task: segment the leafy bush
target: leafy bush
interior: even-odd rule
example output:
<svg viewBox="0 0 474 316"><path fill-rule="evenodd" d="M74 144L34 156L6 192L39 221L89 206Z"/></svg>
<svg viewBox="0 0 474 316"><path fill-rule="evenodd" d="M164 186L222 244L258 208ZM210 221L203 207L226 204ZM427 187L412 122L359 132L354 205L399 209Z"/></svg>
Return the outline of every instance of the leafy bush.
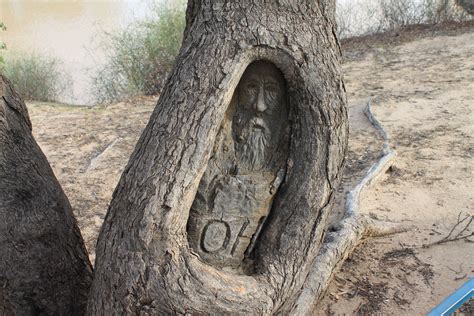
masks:
<svg viewBox="0 0 474 316"><path fill-rule="evenodd" d="M420 1L406 0L381 0L380 3L381 13L382 13L380 21L382 24L383 29L395 29L404 26L423 23L425 11L424 3Z"/></svg>
<svg viewBox="0 0 474 316"><path fill-rule="evenodd" d="M49 101L57 100L58 95L64 95L71 88L72 82L70 78L62 69L62 62L55 58L49 57L34 53L17 53L9 52L5 60L3 71L23 98L28 100Z"/></svg>
<svg viewBox="0 0 474 316"><path fill-rule="evenodd" d="M106 53L106 63L93 76L93 94L99 103L115 101L138 94L151 95L159 93L168 76L180 47L185 23L185 2L181 0L173 3L169 1L153 9L154 17L144 22L135 23L116 33L106 33L101 45Z"/></svg>
<svg viewBox="0 0 474 316"><path fill-rule="evenodd" d="M338 26L338 36L341 38L371 34L401 28L408 25L421 24L435 24L450 21L464 21L472 18L458 5L459 0L376 0L372 1L360 0L352 0L348 1L337 1L336 14L336 19Z"/></svg>
<svg viewBox="0 0 474 316"><path fill-rule="evenodd" d="M425 23L426 24L434 24L449 21L460 21L468 19L468 15L451 0L442 0L438 1L428 0L420 0L416 1L410 0L380 0L380 4L382 13L382 18L380 21L381 27L386 30L394 29L409 25Z"/></svg>

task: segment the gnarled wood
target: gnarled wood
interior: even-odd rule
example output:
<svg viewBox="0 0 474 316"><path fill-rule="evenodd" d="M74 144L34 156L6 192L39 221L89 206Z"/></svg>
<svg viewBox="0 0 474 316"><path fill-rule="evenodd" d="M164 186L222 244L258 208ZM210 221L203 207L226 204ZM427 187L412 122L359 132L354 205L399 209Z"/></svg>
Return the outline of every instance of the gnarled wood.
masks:
<svg viewBox="0 0 474 316"><path fill-rule="evenodd" d="M334 1L266 1L262 0L226 1L190 0L187 12L187 23L182 47L174 69L147 126L140 139L116 189L100 234L97 248L96 273L89 299L88 314L103 315L118 311L131 314L188 313L214 313L269 314L290 311L298 297L322 243L334 192L338 185L347 143L347 118L344 89L340 69L340 53L334 30ZM278 69L284 77L288 106L288 153L283 155L284 172L267 217L251 248L252 269L246 273L225 270L216 258L202 258L188 241L189 214L201 181L212 160L220 130L225 122L232 98L245 70L254 61L266 61ZM219 242L225 243L225 236L205 245L210 250L219 249ZM212 232L217 235L227 229L217 223Z"/></svg>
<svg viewBox="0 0 474 316"><path fill-rule="evenodd" d="M81 235L73 215L71 207L41 150L36 143L31 133L31 125L25 104L15 92L6 78L0 75L0 315L82 315L85 311L88 291L92 280L92 270Z"/></svg>

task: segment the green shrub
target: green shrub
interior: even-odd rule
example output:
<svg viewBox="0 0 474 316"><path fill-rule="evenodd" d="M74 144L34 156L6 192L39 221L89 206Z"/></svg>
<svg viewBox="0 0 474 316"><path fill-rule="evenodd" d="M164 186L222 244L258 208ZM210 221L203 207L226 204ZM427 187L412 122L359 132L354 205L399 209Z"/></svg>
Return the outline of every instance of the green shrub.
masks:
<svg viewBox="0 0 474 316"><path fill-rule="evenodd" d="M173 3L169 1L153 8L154 17L146 21L132 24L123 30L113 33L106 33L102 40L101 45L106 53L106 63L92 76L93 88L93 94L99 103L109 102L124 99L137 94L151 95L159 93L168 76L180 47L182 40L182 36L185 25L185 2L181 0Z"/></svg>
<svg viewBox="0 0 474 316"><path fill-rule="evenodd" d="M55 58L33 53L15 53L10 51L6 57L3 72L12 83L23 98L27 100L50 101L57 100L58 96L63 95L70 90L72 83L71 78L62 70L62 62Z"/></svg>

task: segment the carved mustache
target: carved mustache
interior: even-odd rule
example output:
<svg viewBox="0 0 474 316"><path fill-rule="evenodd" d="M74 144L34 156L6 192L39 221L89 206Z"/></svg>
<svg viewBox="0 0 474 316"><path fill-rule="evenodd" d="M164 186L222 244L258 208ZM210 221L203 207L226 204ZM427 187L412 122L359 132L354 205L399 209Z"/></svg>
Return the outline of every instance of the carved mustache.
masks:
<svg viewBox="0 0 474 316"><path fill-rule="evenodd" d="M260 117L253 117L250 121L248 126L260 129L261 129L266 133L270 132L269 131L269 129L268 125L265 120L264 120Z"/></svg>

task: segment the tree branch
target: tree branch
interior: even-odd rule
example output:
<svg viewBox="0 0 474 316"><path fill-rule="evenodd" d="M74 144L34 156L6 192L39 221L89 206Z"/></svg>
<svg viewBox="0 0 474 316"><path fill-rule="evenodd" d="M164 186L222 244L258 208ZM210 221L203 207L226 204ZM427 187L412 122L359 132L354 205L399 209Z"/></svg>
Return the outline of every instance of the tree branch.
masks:
<svg viewBox="0 0 474 316"><path fill-rule="evenodd" d="M426 248L432 246L441 244L465 239L465 240L469 240L468 238L474 236L474 232L471 232L466 235L462 234L467 231L470 227L474 220L474 216L472 215L466 215L462 220L461 217L461 211L458 215L457 222L453 226L447 236L446 236L442 239L429 244L424 245L421 247ZM454 231L463 223L467 220L468 219L470 220L461 229L458 233L453 236Z"/></svg>

